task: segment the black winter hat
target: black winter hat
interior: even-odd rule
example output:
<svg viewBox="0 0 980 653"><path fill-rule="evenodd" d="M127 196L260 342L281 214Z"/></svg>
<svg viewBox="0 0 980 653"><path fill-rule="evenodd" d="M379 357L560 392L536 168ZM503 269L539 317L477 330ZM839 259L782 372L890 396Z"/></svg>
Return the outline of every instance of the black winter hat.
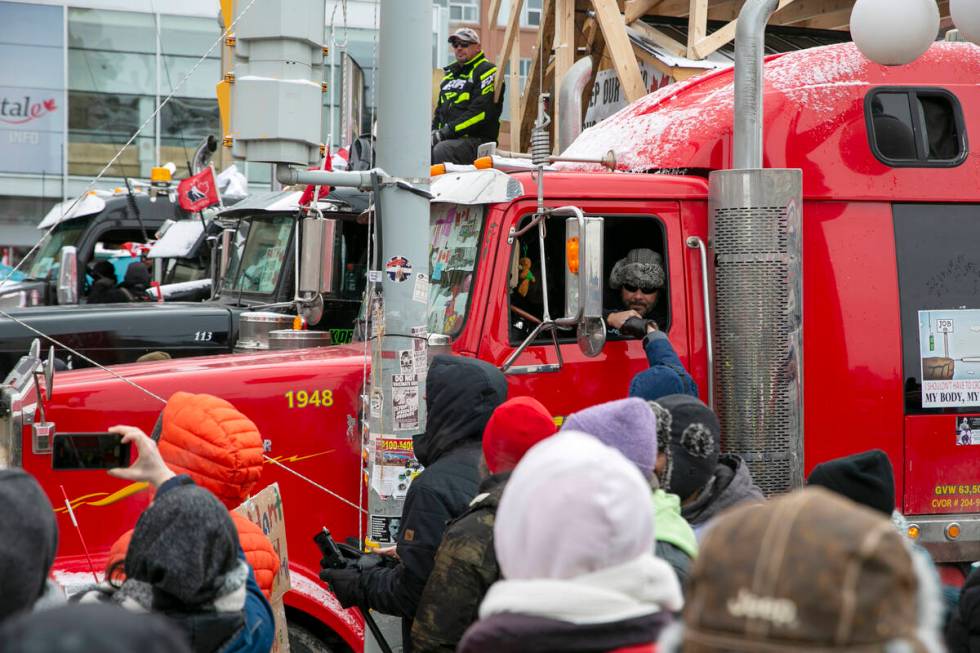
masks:
<svg viewBox="0 0 980 653"><path fill-rule="evenodd" d="M894 475L891 463L886 453L878 448L856 454L831 460L816 466L812 471L806 484L823 486L853 501L879 511L890 516L895 507Z"/></svg>
<svg viewBox="0 0 980 653"><path fill-rule="evenodd" d="M55 558L58 540L58 529L55 515L49 500L34 477L20 469L2 469L0 473L0 504L4 505L0 513L0 622L18 611L29 611L44 590L48 574Z"/></svg>
<svg viewBox="0 0 980 653"><path fill-rule="evenodd" d="M698 398L684 394L673 394L648 402L657 417L658 450L667 456L666 467L660 477L661 487L666 491L677 495L684 501L706 485L712 477L718 463L720 440L720 425L714 412Z"/></svg>
<svg viewBox="0 0 980 653"><path fill-rule="evenodd" d="M86 653L93 650L102 653L129 653L136 650L142 653L190 653L191 649L177 627L162 616L134 613L114 604L72 604L22 615L8 621L0 629L0 642L5 653Z"/></svg>
<svg viewBox="0 0 980 653"><path fill-rule="evenodd" d="M155 499L138 520L125 559L127 577L153 585L155 604L185 607L195 607L214 601L222 587L224 575L237 567L239 543L238 533L224 505L209 491L191 483L167 491Z"/></svg>

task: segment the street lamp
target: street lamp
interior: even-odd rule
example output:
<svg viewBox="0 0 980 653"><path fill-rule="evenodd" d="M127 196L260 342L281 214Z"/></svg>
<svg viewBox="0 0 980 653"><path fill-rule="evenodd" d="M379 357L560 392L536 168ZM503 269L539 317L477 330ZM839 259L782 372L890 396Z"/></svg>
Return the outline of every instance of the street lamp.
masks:
<svg viewBox="0 0 980 653"><path fill-rule="evenodd" d="M903 65L913 61L925 52L936 39L939 31L940 17L936 0L857 0L852 11L850 21L850 31L855 44L865 57L877 63L885 65ZM977 0L961 0L961 4L970 6L966 13L974 15L975 19L972 24L980 26L980 13Z"/></svg>
<svg viewBox="0 0 980 653"><path fill-rule="evenodd" d="M976 44L980 44L980 0L950 0L950 14L953 21L960 34L963 38Z"/></svg>

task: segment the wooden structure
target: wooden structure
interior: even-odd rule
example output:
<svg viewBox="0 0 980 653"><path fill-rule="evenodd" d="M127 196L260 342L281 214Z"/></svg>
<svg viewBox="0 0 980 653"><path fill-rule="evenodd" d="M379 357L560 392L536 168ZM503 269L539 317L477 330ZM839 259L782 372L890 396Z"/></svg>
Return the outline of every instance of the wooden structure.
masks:
<svg viewBox="0 0 980 653"><path fill-rule="evenodd" d="M596 75L603 70L614 70L626 102L633 102L649 92L651 84L644 82L640 64L646 63L671 81L681 80L705 70L704 62L714 57L727 64L717 53L724 48L731 50L735 34L736 18L745 0L544 0L533 63L522 93L510 93L511 136L513 149L526 151L536 114L539 93L550 92L555 99L560 83L571 66L582 56L591 55L593 60L592 81L586 88L586 94L592 93ZM834 30L846 41L849 18L855 0L782 0L769 25L819 31ZM492 56L499 64L509 60L511 75L508 84L511 89L519 89L519 21L523 0L511 0L509 17L502 48ZM655 26L658 18L686 21L686 39L678 38L678 30L664 30ZM939 0L943 31L950 28L949 0ZM501 0L490 0L488 25L496 22ZM561 108L552 102L552 117L557 125Z"/></svg>

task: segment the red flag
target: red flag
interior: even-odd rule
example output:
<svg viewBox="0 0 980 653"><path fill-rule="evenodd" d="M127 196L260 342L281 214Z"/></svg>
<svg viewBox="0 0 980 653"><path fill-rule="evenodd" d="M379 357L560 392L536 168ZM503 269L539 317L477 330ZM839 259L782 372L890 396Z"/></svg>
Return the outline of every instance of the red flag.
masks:
<svg viewBox="0 0 980 653"><path fill-rule="evenodd" d="M177 191L179 205L187 212L193 212L200 211L207 207L219 203L219 197L213 171L209 166L199 173L183 180L179 183Z"/></svg>
<svg viewBox="0 0 980 653"><path fill-rule="evenodd" d="M304 207L311 205L313 199L314 185L308 185L304 190L298 203L299 206ZM316 170L333 171L330 151L327 151L321 166L312 166L307 170ZM316 200L324 199L331 190L330 186L321 186Z"/></svg>

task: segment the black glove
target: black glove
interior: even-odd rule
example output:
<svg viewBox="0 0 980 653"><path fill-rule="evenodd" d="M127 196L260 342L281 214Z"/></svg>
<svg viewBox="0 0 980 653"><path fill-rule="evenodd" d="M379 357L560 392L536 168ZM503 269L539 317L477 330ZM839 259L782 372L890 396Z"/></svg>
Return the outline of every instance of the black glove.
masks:
<svg viewBox="0 0 980 653"><path fill-rule="evenodd" d="M357 607L364 604L364 592L360 584L361 574L359 569L346 568L344 569L321 569L319 576L327 585L344 608Z"/></svg>
<svg viewBox="0 0 980 653"><path fill-rule="evenodd" d="M657 326L653 320L649 320L637 317L631 317L627 319L619 330L622 335L638 338L646 337L648 325L652 325L655 330Z"/></svg>
<svg viewBox="0 0 980 653"><path fill-rule="evenodd" d="M443 138L439 130L433 130L431 133L431 146L433 147L443 139Z"/></svg>

